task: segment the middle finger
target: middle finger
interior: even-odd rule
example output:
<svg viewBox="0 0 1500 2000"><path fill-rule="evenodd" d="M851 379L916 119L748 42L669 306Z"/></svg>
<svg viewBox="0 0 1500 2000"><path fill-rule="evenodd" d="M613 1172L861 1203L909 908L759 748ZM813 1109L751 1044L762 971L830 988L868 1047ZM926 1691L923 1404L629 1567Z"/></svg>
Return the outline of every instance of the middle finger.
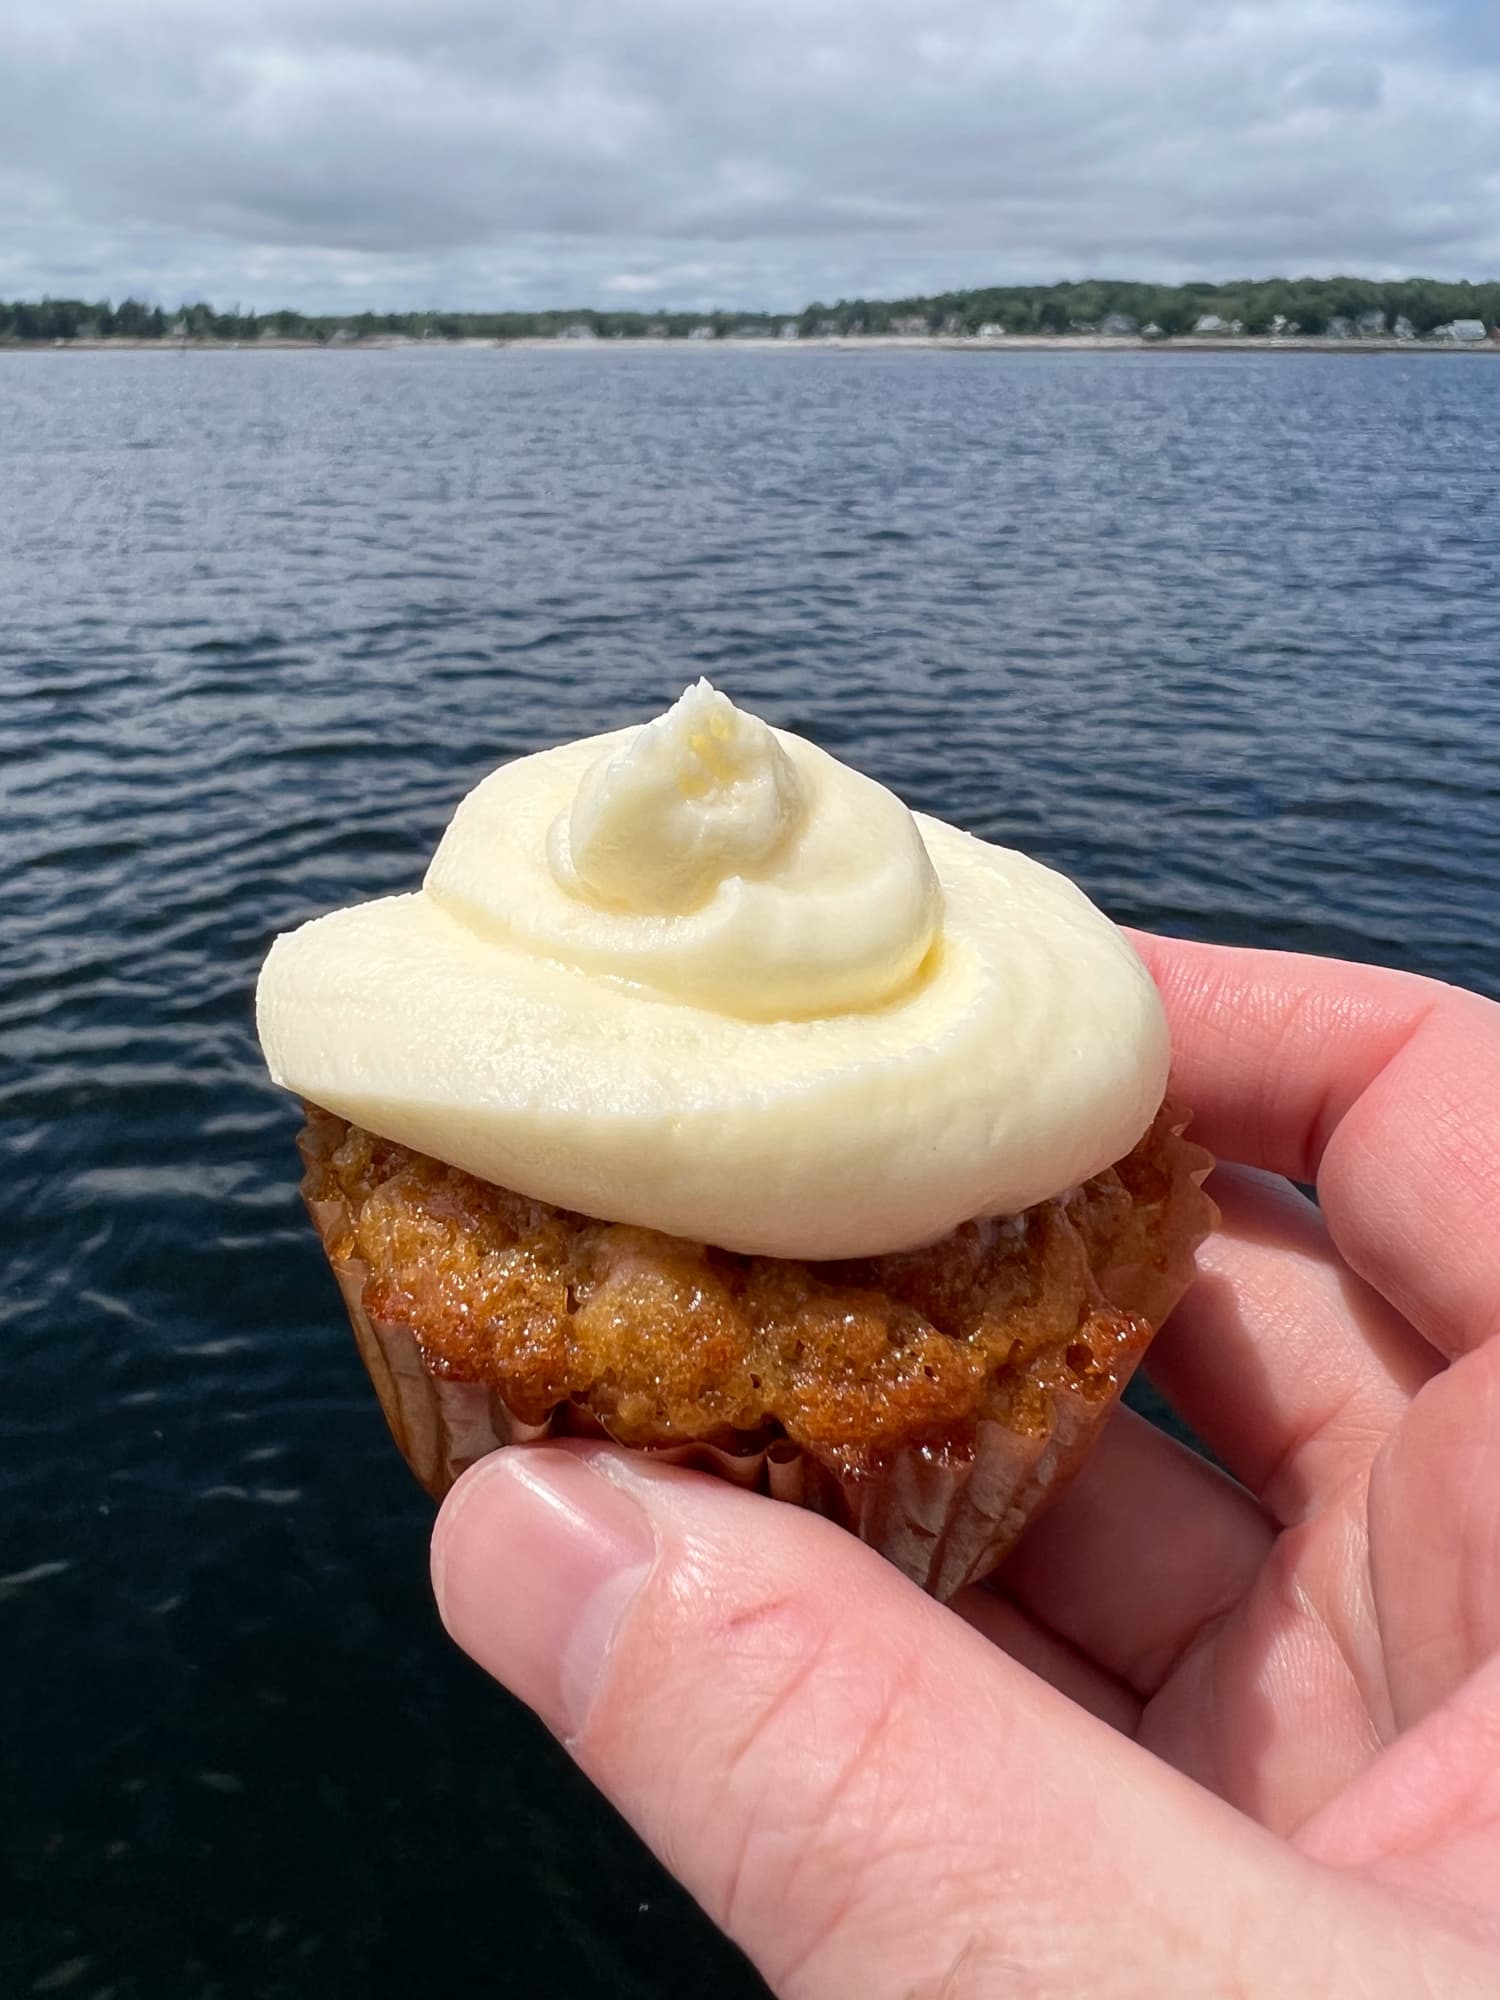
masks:
<svg viewBox="0 0 1500 2000"><path fill-rule="evenodd" d="M1127 1408L1116 1410L1081 1471L1030 1528L995 1580L994 1588L1142 1699L1149 1699L1195 1637L1244 1597L1271 1550L1276 1530L1250 1495L1225 1475Z"/></svg>
<svg viewBox="0 0 1500 2000"><path fill-rule="evenodd" d="M1150 1348L1144 1365L1149 1376L1188 1425L1283 1526L1313 1514L1350 1477L1362 1476L1422 1385L1443 1367L1442 1359L1385 1300L1346 1265L1333 1246L1316 1207L1277 1175L1234 1167L1218 1169L1210 1183L1224 1223L1199 1251L1200 1277Z"/></svg>

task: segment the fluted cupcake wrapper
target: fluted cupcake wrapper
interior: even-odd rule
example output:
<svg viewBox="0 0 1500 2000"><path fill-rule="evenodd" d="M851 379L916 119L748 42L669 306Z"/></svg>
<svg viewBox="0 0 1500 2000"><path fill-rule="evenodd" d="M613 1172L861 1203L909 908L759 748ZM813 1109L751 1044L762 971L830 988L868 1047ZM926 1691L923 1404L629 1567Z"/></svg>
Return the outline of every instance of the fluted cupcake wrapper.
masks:
<svg viewBox="0 0 1500 2000"><path fill-rule="evenodd" d="M828 1470L787 1438L741 1453L703 1442L639 1447L660 1461L700 1469L831 1518L879 1551L926 1591L943 1600L994 1570L1034 1515L1083 1461L1152 1337L1192 1280L1196 1247L1216 1224L1216 1210L1201 1185L1214 1163L1206 1151L1183 1138L1177 1124L1165 1148L1171 1178L1159 1255L1151 1264L1120 1265L1094 1275L1110 1304L1140 1320L1139 1333L1111 1355L1111 1392L1053 1389L1047 1421L1023 1433L991 1421L979 1422L972 1451L958 1457L920 1445L893 1452L876 1473L848 1479ZM372 1316L364 1304L368 1270L357 1257L339 1254L336 1246L350 1238L348 1211L341 1199L311 1199L308 1204L342 1293L359 1348L393 1436L421 1485L439 1500L468 1467L502 1446L564 1436L606 1436L598 1422L574 1404L561 1404L542 1425L522 1421L490 1384L449 1378L429 1367L410 1326Z"/></svg>

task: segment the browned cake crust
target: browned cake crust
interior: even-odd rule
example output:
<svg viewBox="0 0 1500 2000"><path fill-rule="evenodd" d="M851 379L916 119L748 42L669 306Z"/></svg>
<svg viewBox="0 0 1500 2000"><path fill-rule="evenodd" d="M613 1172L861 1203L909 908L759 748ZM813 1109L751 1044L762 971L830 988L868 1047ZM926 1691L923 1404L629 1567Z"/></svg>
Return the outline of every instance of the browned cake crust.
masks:
<svg viewBox="0 0 1500 2000"><path fill-rule="evenodd" d="M971 1458L980 1424L1041 1441L1054 1428L1058 1405L1108 1407L1189 1276L1192 1250L1212 1215L1196 1184L1209 1162L1179 1138L1183 1117L1166 1108L1128 1157L1076 1189L1014 1217L970 1223L924 1250L832 1264L737 1255L635 1227L604 1223L508 1192L311 1108L300 1142L307 1170L303 1188L336 1269L359 1274L351 1306L375 1323L408 1328L432 1377L489 1386L521 1428L549 1426L563 1406L628 1446L670 1447L693 1442L742 1456L788 1440L840 1482L869 1481L911 1448L939 1462Z"/></svg>

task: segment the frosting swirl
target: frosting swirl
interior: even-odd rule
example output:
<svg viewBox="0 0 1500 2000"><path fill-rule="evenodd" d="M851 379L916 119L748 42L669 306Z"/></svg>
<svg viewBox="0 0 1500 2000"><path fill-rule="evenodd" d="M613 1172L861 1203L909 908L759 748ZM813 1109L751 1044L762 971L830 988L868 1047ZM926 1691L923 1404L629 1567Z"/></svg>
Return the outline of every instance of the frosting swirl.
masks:
<svg viewBox="0 0 1500 2000"><path fill-rule="evenodd" d="M811 1018L877 1007L910 982L934 946L942 905L938 880L911 815L891 793L806 743L782 737L700 680L657 722L502 767L462 802L426 876L425 894L473 931L582 971L741 1019Z"/></svg>
<svg viewBox="0 0 1500 2000"><path fill-rule="evenodd" d="M541 1200L747 1252L818 1259L878 1254L932 1240L969 1217L1024 1209L1099 1171L1132 1148L1165 1090L1168 1038L1157 992L1123 937L1068 880L1030 860L911 813L892 794L802 740L767 726L700 681L658 722L523 758L490 775L460 804L419 892L324 916L275 942L260 978L258 1026L274 1079L376 1132Z"/></svg>

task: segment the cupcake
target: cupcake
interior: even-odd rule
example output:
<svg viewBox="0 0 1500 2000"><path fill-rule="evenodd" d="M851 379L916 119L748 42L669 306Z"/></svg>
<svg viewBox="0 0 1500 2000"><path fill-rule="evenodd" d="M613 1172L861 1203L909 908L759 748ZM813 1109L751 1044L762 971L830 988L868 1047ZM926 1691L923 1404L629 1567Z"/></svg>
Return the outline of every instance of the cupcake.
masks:
<svg viewBox="0 0 1500 2000"><path fill-rule="evenodd" d="M1170 1048L1156 989L1123 935L1062 875L909 810L882 786L698 683L658 721L511 762L462 801L418 892L339 910L276 940L259 978L258 1027L272 1077L306 1102L303 1188L391 1429L417 1477L435 1497L490 1449L552 1435L591 1435L707 1470L832 1516L941 1598L989 1572L1086 1452L1148 1342L1187 1284L1214 1211L1199 1186L1210 1164L1165 1096Z"/></svg>

